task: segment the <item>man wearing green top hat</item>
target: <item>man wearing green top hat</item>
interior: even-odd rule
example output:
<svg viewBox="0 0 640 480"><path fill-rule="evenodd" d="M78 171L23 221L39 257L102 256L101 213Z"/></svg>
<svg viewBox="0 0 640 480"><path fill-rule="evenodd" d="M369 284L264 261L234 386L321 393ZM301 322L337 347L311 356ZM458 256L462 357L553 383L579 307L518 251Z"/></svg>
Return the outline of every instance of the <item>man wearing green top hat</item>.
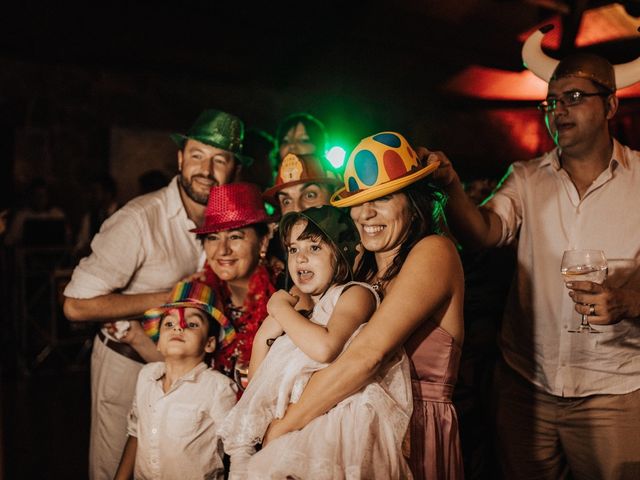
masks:
<svg viewBox="0 0 640 480"><path fill-rule="evenodd" d="M203 246L190 231L202 224L210 187L234 182L242 166L249 164L249 159L242 154L244 123L234 115L216 110L204 110L186 134L173 134L172 138L178 146L178 173L167 187L132 200L105 222L91 244L92 253L80 261L65 291L64 311L69 320L103 322L103 326L94 341L91 363L92 413L89 463L90 479L110 479L114 476L126 439L127 415L131 406L137 375L144 362L161 360L154 344L144 333L138 320L148 308L168 302L170 289L179 281L196 271L204 262Z"/></svg>

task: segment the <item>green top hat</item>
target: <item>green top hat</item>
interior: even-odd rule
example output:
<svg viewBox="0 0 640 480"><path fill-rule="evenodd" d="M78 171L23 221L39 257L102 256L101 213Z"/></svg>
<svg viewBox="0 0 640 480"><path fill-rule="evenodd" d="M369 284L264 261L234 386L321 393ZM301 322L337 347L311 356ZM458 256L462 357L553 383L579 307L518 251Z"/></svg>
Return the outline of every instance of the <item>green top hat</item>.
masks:
<svg viewBox="0 0 640 480"><path fill-rule="evenodd" d="M202 143L228 151L234 154L243 166L249 166L254 162L252 158L242 155L242 144L244 137L244 124L239 118L231 114L217 110L209 109L202 112L195 122L186 134L171 134L170 136L175 143L182 149L188 139L192 139Z"/></svg>

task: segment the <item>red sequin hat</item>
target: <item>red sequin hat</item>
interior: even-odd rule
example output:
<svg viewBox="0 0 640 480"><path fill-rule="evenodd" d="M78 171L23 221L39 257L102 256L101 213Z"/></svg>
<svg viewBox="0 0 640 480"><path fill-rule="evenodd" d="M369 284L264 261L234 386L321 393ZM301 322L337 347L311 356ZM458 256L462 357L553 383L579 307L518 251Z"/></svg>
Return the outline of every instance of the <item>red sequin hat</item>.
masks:
<svg viewBox="0 0 640 480"><path fill-rule="evenodd" d="M202 226L190 231L199 234L204 234L240 228L257 223L267 223L277 220L266 212L259 187L253 184L244 182L239 182L219 186L215 186L211 188L205 214L205 220Z"/></svg>

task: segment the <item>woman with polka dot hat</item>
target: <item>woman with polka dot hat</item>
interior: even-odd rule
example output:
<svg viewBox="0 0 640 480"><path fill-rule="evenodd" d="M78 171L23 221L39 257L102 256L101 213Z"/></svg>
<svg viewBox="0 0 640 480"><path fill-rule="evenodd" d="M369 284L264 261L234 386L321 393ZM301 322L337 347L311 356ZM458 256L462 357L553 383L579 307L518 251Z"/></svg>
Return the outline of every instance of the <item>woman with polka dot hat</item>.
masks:
<svg viewBox="0 0 640 480"><path fill-rule="evenodd" d="M333 206L348 207L360 234L364 253L356 269L356 278L368 281L383 295L383 301L356 339L332 365L313 375L299 401L289 407L284 417L272 423L266 437L266 443L288 432L302 428L384 372L387 360L403 347L411 360L413 410L407 440L410 466L415 479L434 478L463 479L463 472L457 417L451 398L457 376L463 338L463 271L453 242L436 233L442 194L428 182L429 176L437 167L437 163L422 164L413 148L400 133L382 132L361 140L349 157L344 174L344 186L332 196Z"/></svg>

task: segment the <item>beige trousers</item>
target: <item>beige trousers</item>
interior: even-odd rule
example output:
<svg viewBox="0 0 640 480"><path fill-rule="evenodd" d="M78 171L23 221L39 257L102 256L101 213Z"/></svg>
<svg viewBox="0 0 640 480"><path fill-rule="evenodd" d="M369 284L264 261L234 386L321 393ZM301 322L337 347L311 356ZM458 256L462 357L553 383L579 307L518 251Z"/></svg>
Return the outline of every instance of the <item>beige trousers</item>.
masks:
<svg viewBox="0 0 640 480"><path fill-rule="evenodd" d="M90 443L89 450L89 480L112 480L117 469L127 437L127 420L134 396L137 379L142 364L134 361L106 347L96 335L94 342L91 360L91 395L92 399Z"/></svg>
<svg viewBox="0 0 640 480"><path fill-rule="evenodd" d="M497 452L505 479L549 479L555 480L563 478L584 479L640 479L640 390L627 394L564 398L545 393L528 382L504 363L500 362L495 377L497 436Z"/></svg>

